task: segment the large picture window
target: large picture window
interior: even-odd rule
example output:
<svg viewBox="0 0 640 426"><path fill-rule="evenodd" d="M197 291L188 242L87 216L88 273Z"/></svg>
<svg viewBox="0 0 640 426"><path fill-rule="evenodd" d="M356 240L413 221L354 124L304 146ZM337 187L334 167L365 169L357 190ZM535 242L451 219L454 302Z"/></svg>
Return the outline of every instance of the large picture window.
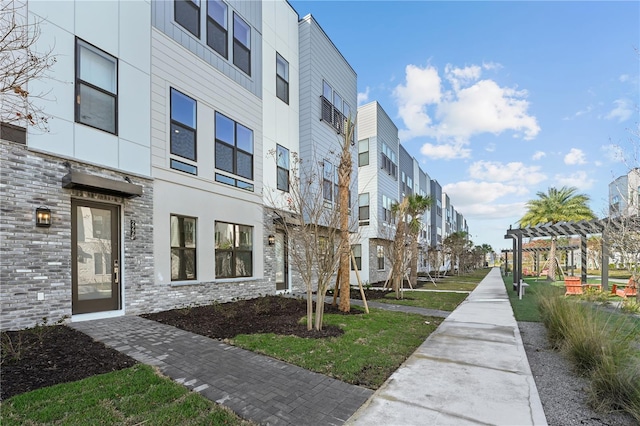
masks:
<svg viewBox="0 0 640 426"><path fill-rule="evenodd" d="M250 76L251 74L251 28L244 20L234 13L233 18L233 61L234 65Z"/></svg>
<svg viewBox="0 0 640 426"><path fill-rule="evenodd" d="M170 234L171 256L171 281L192 280L196 279L196 218L175 215L170 215Z"/></svg>
<svg viewBox="0 0 640 426"><path fill-rule="evenodd" d="M110 133L117 134L117 59L103 51L79 39L76 39L76 87L75 121Z"/></svg>
<svg viewBox="0 0 640 426"><path fill-rule="evenodd" d="M229 118L221 114L216 112L215 119L215 167L223 171L234 174L247 179L253 180L253 131Z"/></svg>
<svg viewBox="0 0 640 426"><path fill-rule="evenodd" d="M171 142L170 153L196 162L196 156L197 152L196 143L197 138L196 133L196 101L180 92L172 88L171 91L171 117L170 121L171 131Z"/></svg>
<svg viewBox="0 0 640 426"><path fill-rule="evenodd" d="M198 38L200 37L200 0L174 0L174 20L184 28Z"/></svg>
<svg viewBox="0 0 640 426"><path fill-rule="evenodd" d="M207 44L214 50L226 59L228 58L228 19L227 6L223 1L217 0L207 0Z"/></svg>
<svg viewBox="0 0 640 426"><path fill-rule="evenodd" d="M277 189L282 191L289 192L289 181L290 159L289 150L277 144Z"/></svg>
<svg viewBox="0 0 640 426"><path fill-rule="evenodd" d="M276 54L276 93L277 97L283 101L288 104L289 102L289 65L287 61L278 54Z"/></svg>
<svg viewBox="0 0 640 426"><path fill-rule="evenodd" d="M215 270L216 278L224 278L247 277L252 276L253 227L244 225L222 222L215 222Z"/></svg>

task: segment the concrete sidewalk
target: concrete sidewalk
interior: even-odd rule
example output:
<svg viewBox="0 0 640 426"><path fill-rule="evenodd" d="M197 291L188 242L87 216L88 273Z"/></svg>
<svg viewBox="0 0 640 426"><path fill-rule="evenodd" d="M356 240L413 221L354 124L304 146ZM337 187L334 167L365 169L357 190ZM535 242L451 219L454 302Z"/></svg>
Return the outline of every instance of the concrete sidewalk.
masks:
<svg viewBox="0 0 640 426"><path fill-rule="evenodd" d="M505 425L547 425L546 419L509 300L498 268L493 268L487 276L461 305L445 319L441 325L359 410L347 421L347 425L475 425L482 424Z"/></svg>

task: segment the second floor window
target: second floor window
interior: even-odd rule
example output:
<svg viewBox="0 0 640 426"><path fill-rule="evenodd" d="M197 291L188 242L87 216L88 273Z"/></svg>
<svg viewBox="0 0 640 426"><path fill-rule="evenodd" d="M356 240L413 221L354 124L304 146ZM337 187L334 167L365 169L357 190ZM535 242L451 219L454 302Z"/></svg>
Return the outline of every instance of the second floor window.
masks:
<svg viewBox="0 0 640 426"><path fill-rule="evenodd" d="M171 91L171 125L170 150L171 154L176 155L196 162L196 139L196 101L180 92L172 88Z"/></svg>
<svg viewBox="0 0 640 426"><path fill-rule="evenodd" d="M251 76L251 28L244 20L234 13L233 18L233 64L240 69L246 74Z"/></svg>
<svg viewBox="0 0 640 426"><path fill-rule="evenodd" d="M226 59L228 58L228 34L227 11L227 5L223 2L219 0L207 0L207 44L210 47Z"/></svg>
<svg viewBox="0 0 640 426"><path fill-rule="evenodd" d="M277 97L283 101L288 104L289 102L289 65L287 61L278 54L276 54L276 93Z"/></svg>
<svg viewBox="0 0 640 426"><path fill-rule="evenodd" d="M277 189L282 191L289 192L289 162L290 158L289 154L289 150L277 144Z"/></svg>
<svg viewBox="0 0 640 426"><path fill-rule="evenodd" d="M358 207L359 205L359 222L360 226L364 226L369 225L370 214L370 210L369 193L359 194Z"/></svg>
<svg viewBox="0 0 640 426"><path fill-rule="evenodd" d="M325 160L323 164L323 199L331 203L333 199L333 181L334 175L333 166L330 162Z"/></svg>
<svg viewBox="0 0 640 426"><path fill-rule="evenodd" d="M369 138L358 141L358 165L360 166L364 166L369 165Z"/></svg>
<svg viewBox="0 0 640 426"><path fill-rule="evenodd" d="M253 131L229 118L217 112L215 115L215 167L219 169L253 181Z"/></svg>
<svg viewBox="0 0 640 426"><path fill-rule="evenodd" d="M193 35L198 38L200 37L200 0L174 0L174 20Z"/></svg>
<svg viewBox="0 0 640 426"><path fill-rule="evenodd" d="M117 134L117 105L118 101L117 90L117 62L116 58L79 39L76 39L76 85L75 121L110 133Z"/></svg>

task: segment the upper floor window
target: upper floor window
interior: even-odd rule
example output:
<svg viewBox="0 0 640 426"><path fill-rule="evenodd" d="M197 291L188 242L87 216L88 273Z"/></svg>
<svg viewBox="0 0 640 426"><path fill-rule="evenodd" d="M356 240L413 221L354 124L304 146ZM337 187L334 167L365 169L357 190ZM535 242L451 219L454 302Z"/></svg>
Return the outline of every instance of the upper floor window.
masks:
<svg viewBox="0 0 640 426"><path fill-rule="evenodd" d="M395 152L391 150L389 146L383 142L382 144L381 163L381 168L387 171L387 173L397 179L397 167L396 156Z"/></svg>
<svg viewBox="0 0 640 426"><path fill-rule="evenodd" d="M251 47L250 43L251 39L251 28L244 20L234 13L233 18L234 18L233 25L233 63L244 72L251 77Z"/></svg>
<svg viewBox="0 0 640 426"><path fill-rule="evenodd" d="M364 166L369 165L369 138L361 140L358 143L358 165L360 166Z"/></svg>
<svg viewBox="0 0 640 426"><path fill-rule="evenodd" d="M382 196L383 217L383 221L389 223L393 223L394 221L392 211L392 207L395 202L394 200L390 198L385 195Z"/></svg>
<svg viewBox="0 0 640 426"><path fill-rule="evenodd" d="M228 20L227 6L223 1L217 0L207 0L207 44L210 47L226 59L228 58Z"/></svg>
<svg viewBox="0 0 640 426"><path fill-rule="evenodd" d="M196 142L197 138L196 133L196 101L171 87L171 110L170 125L171 129L170 144L170 153L196 162L197 155Z"/></svg>
<svg viewBox="0 0 640 426"><path fill-rule="evenodd" d="M323 164L323 196L324 200L331 202L333 199L333 180L334 176L333 165L329 161L325 160Z"/></svg>
<svg viewBox="0 0 640 426"><path fill-rule="evenodd" d="M351 111L349 106L342 98L327 82L323 80L323 93L321 99L321 119L331 125L341 134L345 134L345 119L350 118Z"/></svg>
<svg viewBox="0 0 640 426"><path fill-rule="evenodd" d="M253 227L244 225L222 222L215 222L215 272L216 278L223 278L246 277L252 276Z"/></svg>
<svg viewBox="0 0 640 426"><path fill-rule="evenodd" d="M277 189L287 192L289 192L289 161L290 159L289 150L277 144Z"/></svg>
<svg viewBox="0 0 640 426"><path fill-rule="evenodd" d="M289 65L287 61L278 54L276 54L276 93L277 97L283 101L288 104L289 102Z"/></svg>
<svg viewBox="0 0 640 426"><path fill-rule="evenodd" d="M358 201L359 213L359 222L360 226L364 226L369 225L370 213L370 208L369 193L363 193L359 195Z"/></svg>
<svg viewBox="0 0 640 426"><path fill-rule="evenodd" d="M253 180L253 131L229 118L217 112L215 115L215 168L240 176L247 179Z"/></svg>
<svg viewBox="0 0 640 426"><path fill-rule="evenodd" d="M174 0L174 17L175 21L188 31L198 38L200 37L200 0Z"/></svg>
<svg viewBox="0 0 640 426"><path fill-rule="evenodd" d="M192 217L181 216L177 215L170 215L170 235L171 257L171 281L182 280L196 280L196 219Z"/></svg>
<svg viewBox="0 0 640 426"><path fill-rule="evenodd" d="M110 133L117 134L117 105L118 101L117 90L117 59L103 51L79 39L76 39L76 85L75 121Z"/></svg>

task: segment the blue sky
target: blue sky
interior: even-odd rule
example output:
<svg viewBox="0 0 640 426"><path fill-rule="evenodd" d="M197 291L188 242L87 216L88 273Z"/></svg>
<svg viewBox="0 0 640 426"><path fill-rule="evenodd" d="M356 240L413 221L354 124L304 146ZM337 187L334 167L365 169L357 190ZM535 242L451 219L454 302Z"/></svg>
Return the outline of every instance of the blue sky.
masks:
<svg viewBox="0 0 640 426"><path fill-rule="evenodd" d="M526 201L535 198L538 191L546 192L549 187L574 186L591 197L591 207L599 217L605 215L609 182L638 164L637 151L640 100L640 2L564 2L352 1L289 1L301 17L312 14L358 74L359 103L378 101L399 128L401 144L420 162L422 168L442 185L458 211L466 216L474 244L489 243L496 250L511 247L510 240L504 240L505 231L523 215Z"/></svg>

